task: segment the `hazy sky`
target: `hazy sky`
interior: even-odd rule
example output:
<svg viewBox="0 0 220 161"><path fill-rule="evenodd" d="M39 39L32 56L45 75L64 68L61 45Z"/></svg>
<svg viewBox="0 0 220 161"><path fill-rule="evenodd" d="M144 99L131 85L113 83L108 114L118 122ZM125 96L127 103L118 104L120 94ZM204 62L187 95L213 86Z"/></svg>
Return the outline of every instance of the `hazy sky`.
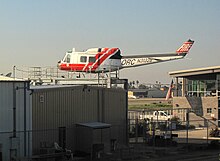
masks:
<svg viewBox="0 0 220 161"><path fill-rule="evenodd" d="M148 83L153 83L157 81L164 83L169 83L171 79L168 74L169 71L173 71L201 67L216 66L220 65L220 55L219 51L220 45L220 0L117 0L18 0L14 1L6 0L0 0L0 46L1 66L0 73L6 73L12 70L13 65L18 67L27 66L56 66L58 61L63 57L66 51L74 47L78 50L82 50L94 47L119 47L122 51L122 55L142 54L175 51L182 43L190 38L196 41L186 59L139 67L132 69L123 69L120 73L121 77Z"/></svg>

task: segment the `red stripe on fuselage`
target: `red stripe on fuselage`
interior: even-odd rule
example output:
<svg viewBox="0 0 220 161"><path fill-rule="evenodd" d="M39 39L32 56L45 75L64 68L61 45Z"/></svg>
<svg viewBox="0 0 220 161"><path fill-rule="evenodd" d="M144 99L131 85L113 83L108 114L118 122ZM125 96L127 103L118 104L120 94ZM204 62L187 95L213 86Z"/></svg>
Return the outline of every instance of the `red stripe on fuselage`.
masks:
<svg viewBox="0 0 220 161"><path fill-rule="evenodd" d="M60 65L60 69L62 70L71 71L82 71L83 67L84 69L85 64L70 64L64 63Z"/></svg>
<svg viewBox="0 0 220 161"><path fill-rule="evenodd" d="M87 72L92 71L90 72L95 72L96 70L108 57L113 55L118 49L119 48L114 48L108 49L110 48L104 48L104 50L96 54L95 59L96 57L96 59L95 63L79 64L71 64L63 63L59 65L59 66L61 70L72 71L80 72L82 71Z"/></svg>
<svg viewBox="0 0 220 161"><path fill-rule="evenodd" d="M106 59L114 54L118 49L119 48L115 48L109 49L110 48L105 48L103 51L97 54L96 55L96 61L92 66L92 71L95 71Z"/></svg>

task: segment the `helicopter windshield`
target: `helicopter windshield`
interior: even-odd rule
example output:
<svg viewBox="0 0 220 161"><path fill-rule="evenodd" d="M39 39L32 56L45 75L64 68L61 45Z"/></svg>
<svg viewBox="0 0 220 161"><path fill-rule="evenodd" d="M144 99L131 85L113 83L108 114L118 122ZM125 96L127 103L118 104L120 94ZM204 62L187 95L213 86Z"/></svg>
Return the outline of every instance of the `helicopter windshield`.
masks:
<svg viewBox="0 0 220 161"><path fill-rule="evenodd" d="M72 55L68 54L64 57L63 62L70 63L70 60L71 56Z"/></svg>

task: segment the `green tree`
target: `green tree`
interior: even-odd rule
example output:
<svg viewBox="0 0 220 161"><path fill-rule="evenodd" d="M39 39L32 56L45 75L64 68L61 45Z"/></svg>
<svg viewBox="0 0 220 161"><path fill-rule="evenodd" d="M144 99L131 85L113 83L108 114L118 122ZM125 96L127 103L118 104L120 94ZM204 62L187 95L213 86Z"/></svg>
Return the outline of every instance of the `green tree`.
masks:
<svg viewBox="0 0 220 161"><path fill-rule="evenodd" d="M140 84L139 87L139 89L147 89L147 88L144 84Z"/></svg>
<svg viewBox="0 0 220 161"><path fill-rule="evenodd" d="M137 88L139 88L139 81L137 79L136 82Z"/></svg>

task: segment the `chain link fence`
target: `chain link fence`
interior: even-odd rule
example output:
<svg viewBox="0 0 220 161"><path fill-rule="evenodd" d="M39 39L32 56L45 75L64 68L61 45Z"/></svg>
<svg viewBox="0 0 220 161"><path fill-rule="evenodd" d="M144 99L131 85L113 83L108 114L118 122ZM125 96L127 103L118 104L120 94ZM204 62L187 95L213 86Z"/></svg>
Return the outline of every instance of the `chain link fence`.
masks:
<svg viewBox="0 0 220 161"><path fill-rule="evenodd" d="M129 143L143 143L150 146L155 146L164 147L175 146L178 144L207 144L215 142L213 141L219 139L220 135L214 120L205 118L197 115L193 112L188 109L165 109L161 110L143 110L129 111L128 118L129 118L128 122L129 130Z"/></svg>

